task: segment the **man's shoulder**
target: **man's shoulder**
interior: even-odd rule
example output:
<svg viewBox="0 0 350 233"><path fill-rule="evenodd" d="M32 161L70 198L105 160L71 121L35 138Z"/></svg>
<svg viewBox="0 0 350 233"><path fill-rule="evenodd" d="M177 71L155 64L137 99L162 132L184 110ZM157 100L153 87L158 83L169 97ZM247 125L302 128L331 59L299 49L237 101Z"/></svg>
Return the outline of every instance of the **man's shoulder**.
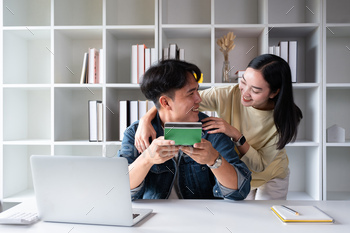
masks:
<svg viewBox="0 0 350 233"><path fill-rule="evenodd" d="M200 121L205 118L210 117L208 115L202 112L199 112L198 117L199 115L199 121Z"/></svg>

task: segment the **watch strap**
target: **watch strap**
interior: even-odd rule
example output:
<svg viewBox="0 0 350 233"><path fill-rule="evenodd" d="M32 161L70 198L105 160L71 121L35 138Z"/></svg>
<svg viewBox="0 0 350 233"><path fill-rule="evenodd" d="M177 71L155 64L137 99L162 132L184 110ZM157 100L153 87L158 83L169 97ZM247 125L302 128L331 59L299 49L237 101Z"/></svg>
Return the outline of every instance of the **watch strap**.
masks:
<svg viewBox="0 0 350 233"><path fill-rule="evenodd" d="M222 157L220 153L217 159L216 159L213 165L209 165L207 164L208 167L212 169L216 169L220 167L222 164Z"/></svg>

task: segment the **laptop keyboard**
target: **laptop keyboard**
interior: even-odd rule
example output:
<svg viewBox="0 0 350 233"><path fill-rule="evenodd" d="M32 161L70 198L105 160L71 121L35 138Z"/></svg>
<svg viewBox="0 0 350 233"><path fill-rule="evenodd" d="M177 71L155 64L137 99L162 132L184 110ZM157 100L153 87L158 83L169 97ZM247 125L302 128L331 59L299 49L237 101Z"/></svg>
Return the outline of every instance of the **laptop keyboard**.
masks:
<svg viewBox="0 0 350 233"><path fill-rule="evenodd" d="M133 219L134 219L140 215L141 214L133 214Z"/></svg>

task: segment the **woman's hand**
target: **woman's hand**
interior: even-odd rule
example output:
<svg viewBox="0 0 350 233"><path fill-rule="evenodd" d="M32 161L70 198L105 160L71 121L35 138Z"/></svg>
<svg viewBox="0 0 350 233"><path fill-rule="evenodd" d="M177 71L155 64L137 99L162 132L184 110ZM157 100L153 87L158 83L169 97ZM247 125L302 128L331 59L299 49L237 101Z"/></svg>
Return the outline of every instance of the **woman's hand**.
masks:
<svg viewBox="0 0 350 233"><path fill-rule="evenodd" d="M207 133L211 134L216 133L224 133L235 141L236 141L241 137L241 133L234 127L232 126L224 120L220 118L214 117L208 117L203 119L202 120L203 124L202 126L204 130L211 130Z"/></svg>
<svg viewBox="0 0 350 233"><path fill-rule="evenodd" d="M150 137L152 138L151 142L152 141L156 138L156 132L153 127L151 123L142 118L139 121L139 125L136 132L135 137L135 146L139 152L139 153L143 153L150 145L149 139Z"/></svg>

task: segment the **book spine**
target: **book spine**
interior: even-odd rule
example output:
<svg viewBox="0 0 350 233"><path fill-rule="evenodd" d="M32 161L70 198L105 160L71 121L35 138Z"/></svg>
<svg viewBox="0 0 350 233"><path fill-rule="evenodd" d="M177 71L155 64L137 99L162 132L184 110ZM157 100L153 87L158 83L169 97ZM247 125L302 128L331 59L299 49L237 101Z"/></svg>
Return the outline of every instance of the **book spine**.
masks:
<svg viewBox="0 0 350 233"><path fill-rule="evenodd" d="M138 63L139 67L138 72L139 73L138 75L138 79L137 83L141 83L142 81L143 74L145 73L145 50L146 48L145 44L141 44L140 46L139 44L138 50L138 54L139 62L138 60L139 64Z"/></svg>
<svg viewBox="0 0 350 233"><path fill-rule="evenodd" d="M132 45L131 58L131 83L136 84L138 79L138 45Z"/></svg>
<svg viewBox="0 0 350 233"><path fill-rule="evenodd" d="M288 62L291 70L291 74L292 82L297 82L297 41L289 41L289 53Z"/></svg>
<svg viewBox="0 0 350 233"><path fill-rule="evenodd" d="M93 100L89 100L88 109L89 115L88 113L89 119L89 141L92 142L96 142L97 140L97 101Z"/></svg>
<svg viewBox="0 0 350 233"><path fill-rule="evenodd" d="M86 83L86 79L87 67L88 57L88 53L86 52L85 54L84 52L82 67L81 75L80 84Z"/></svg>

